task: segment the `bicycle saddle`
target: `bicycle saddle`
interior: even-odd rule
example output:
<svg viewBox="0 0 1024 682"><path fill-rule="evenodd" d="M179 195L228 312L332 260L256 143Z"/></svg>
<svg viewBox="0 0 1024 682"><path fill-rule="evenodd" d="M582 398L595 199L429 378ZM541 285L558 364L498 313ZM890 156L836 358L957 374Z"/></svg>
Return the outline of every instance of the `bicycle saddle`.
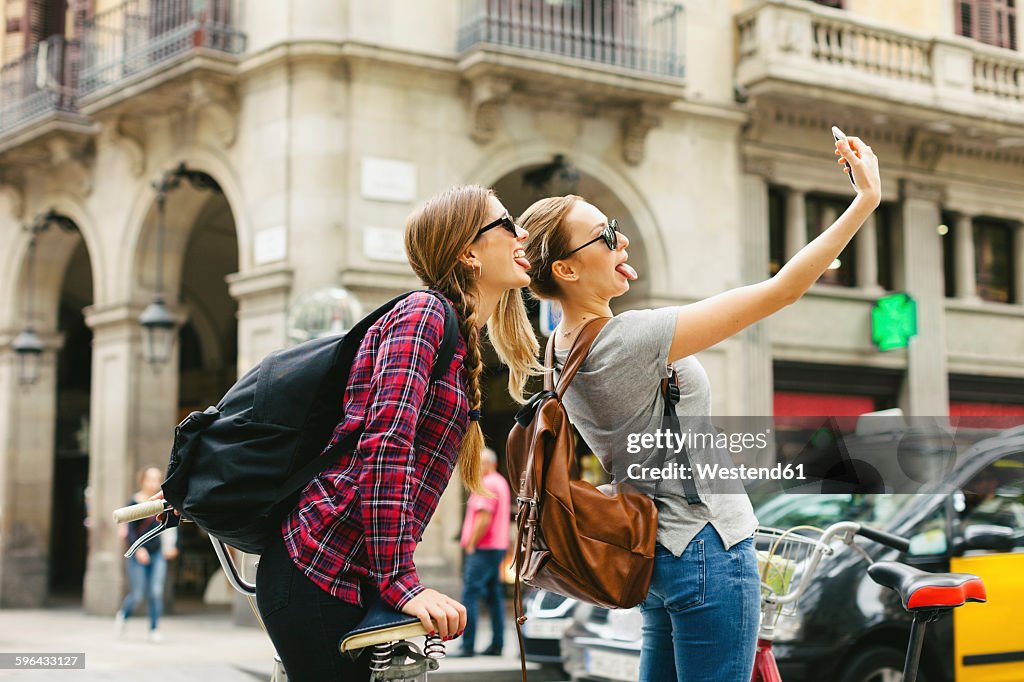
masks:
<svg viewBox="0 0 1024 682"><path fill-rule="evenodd" d="M367 612L362 621L340 642L340 651L347 652L395 641L410 637L422 636L427 634L419 619L393 610L377 597L371 601Z"/></svg>
<svg viewBox="0 0 1024 682"><path fill-rule="evenodd" d="M910 611L919 609L947 607L952 608L962 606L966 601L986 602L986 591L982 581L977 575L962 573L930 573L898 562L882 561L875 563L868 568L868 574L878 584L895 590L901 598L904 608Z"/></svg>

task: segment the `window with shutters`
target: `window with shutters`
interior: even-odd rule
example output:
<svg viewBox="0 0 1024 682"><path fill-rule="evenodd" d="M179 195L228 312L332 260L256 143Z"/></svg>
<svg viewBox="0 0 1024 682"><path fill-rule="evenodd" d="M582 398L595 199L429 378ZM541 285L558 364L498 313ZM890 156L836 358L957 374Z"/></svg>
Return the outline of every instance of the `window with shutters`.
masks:
<svg viewBox="0 0 1024 682"><path fill-rule="evenodd" d="M25 45L31 47L54 35L64 35L67 7L67 0L29 0L25 6L26 15L21 27L25 32Z"/></svg>
<svg viewBox="0 0 1024 682"><path fill-rule="evenodd" d="M955 0L955 8L956 30L959 35L975 39L991 45L1016 50L1017 46L1016 25L1016 0Z"/></svg>

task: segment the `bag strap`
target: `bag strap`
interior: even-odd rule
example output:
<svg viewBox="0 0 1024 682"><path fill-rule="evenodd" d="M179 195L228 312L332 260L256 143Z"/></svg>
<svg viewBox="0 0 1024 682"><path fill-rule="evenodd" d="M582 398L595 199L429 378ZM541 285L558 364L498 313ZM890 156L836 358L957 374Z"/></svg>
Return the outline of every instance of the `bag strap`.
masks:
<svg viewBox="0 0 1024 682"><path fill-rule="evenodd" d="M459 335L457 315L448 300L439 292L429 289L425 291L437 297L444 309L444 330L443 337L433 364L430 381L435 382L446 373L454 355ZM274 506L280 505L298 492L336 460L334 457L317 456L291 475L280 488ZM379 307L356 324L346 335L346 341L349 335L354 335L353 340L357 339L360 344L371 326L405 298L418 291L412 291L398 296ZM335 451L341 453L348 452L354 449L362 432L361 427L347 435L344 439L335 445Z"/></svg>
<svg viewBox="0 0 1024 682"><path fill-rule="evenodd" d="M611 317L597 317L587 322L578 334L571 347L565 363L559 375L559 380L556 387L554 383L554 335L550 336L545 352L545 366L544 389L550 391L555 391L560 399L564 396L569 384L585 360L594 342L607 323L611 321Z"/></svg>
<svg viewBox="0 0 1024 682"><path fill-rule="evenodd" d="M663 401L662 428L667 423L672 430L681 433L681 426L674 406L679 402L681 395L677 380L677 375L674 368L670 368L670 375L661 381L661 390ZM693 470L687 447L683 442L681 451L676 456L677 460L691 475L682 478L682 482L686 501L689 505L702 504L693 476ZM663 467L667 456L668 446L662 449L658 469ZM655 497L661 481L659 477L655 485Z"/></svg>

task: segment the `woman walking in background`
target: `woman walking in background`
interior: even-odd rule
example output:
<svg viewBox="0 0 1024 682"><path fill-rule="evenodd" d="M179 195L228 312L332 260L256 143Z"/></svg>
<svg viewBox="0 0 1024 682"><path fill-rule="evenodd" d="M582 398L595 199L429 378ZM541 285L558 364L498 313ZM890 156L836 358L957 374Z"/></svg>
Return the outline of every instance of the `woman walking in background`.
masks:
<svg viewBox="0 0 1024 682"><path fill-rule="evenodd" d="M132 614L136 606L144 600L148 600L149 618L149 640L155 643L162 641L162 636L158 628L163 609L163 594L167 571L167 561L176 557L178 553L172 538L165 538L166 532L150 539L139 548L134 555L126 560L130 589L115 617L115 634L123 634L126 621ZM137 475L137 481L140 488L129 501L129 505L144 502L152 498L160 489L164 473L154 465L140 470ZM158 523L154 516L120 526L126 549Z"/></svg>

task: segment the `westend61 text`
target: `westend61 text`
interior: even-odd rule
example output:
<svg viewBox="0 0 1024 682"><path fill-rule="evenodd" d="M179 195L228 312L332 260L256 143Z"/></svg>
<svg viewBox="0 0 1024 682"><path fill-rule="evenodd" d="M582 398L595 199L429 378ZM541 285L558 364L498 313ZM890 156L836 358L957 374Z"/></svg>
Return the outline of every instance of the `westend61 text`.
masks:
<svg viewBox="0 0 1024 682"><path fill-rule="evenodd" d="M698 478L705 480L738 480L742 481L769 480L806 480L803 464L779 464L769 467L753 467L744 465L734 466L724 466L717 464L697 464L692 467L686 467L680 464L671 464L661 467L644 467L639 464L632 464L627 467L627 478L634 480L686 480L694 478L694 471Z"/></svg>
<svg viewBox="0 0 1024 682"><path fill-rule="evenodd" d="M726 449L733 454L752 448L766 449L768 443L767 434L770 430L759 433L737 433L695 432L688 429L684 434L667 429L658 429L651 433L632 433L627 435L627 453L636 454L644 450L657 449L670 449L677 453L681 452L683 448L694 449Z"/></svg>

